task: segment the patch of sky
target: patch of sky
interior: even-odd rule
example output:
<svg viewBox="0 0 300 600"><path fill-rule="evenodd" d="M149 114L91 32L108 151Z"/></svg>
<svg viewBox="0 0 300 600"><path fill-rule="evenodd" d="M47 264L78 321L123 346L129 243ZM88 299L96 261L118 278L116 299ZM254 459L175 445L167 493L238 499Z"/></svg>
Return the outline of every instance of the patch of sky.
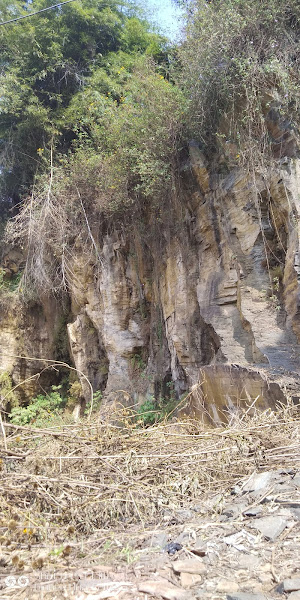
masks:
<svg viewBox="0 0 300 600"><path fill-rule="evenodd" d="M182 23L183 11L175 4L174 0L144 0L143 5L147 15L147 17L160 31L162 33L167 36L173 41L178 41L181 36Z"/></svg>

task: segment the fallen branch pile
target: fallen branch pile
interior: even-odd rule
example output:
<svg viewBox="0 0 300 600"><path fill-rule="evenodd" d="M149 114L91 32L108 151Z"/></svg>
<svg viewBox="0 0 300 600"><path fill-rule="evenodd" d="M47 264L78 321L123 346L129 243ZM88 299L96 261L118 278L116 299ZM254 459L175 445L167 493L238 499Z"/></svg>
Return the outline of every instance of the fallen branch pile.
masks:
<svg viewBox="0 0 300 600"><path fill-rule="evenodd" d="M112 527L123 529L134 522L150 525L176 509L185 507L215 491L226 490L249 472L279 468L283 463L285 469L300 467L300 419L296 407L286 407L277 413L267 411L241 420L223 429L209 429L194 421L165 423L148 428L138 428L129 410L121 409L110 424L99 421L70 425L57 429L39 429L6 425L7 450L0 451L2 471L0 508L1 512L2 541L9 537L22 542L28 533L36 542L50 535L51 528L59 526L61 531L75 531L79 536Z"/></svg>

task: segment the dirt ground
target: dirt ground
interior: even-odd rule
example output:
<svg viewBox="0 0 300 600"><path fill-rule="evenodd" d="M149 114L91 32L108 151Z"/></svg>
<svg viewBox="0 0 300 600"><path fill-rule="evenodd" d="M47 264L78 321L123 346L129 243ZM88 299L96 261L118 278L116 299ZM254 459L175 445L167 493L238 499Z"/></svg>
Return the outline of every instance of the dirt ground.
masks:
<svg viewBox="0 0 300 600"><path fill-rule="evenodd" d="M210 429L192 421L167 423L148 428L135 427L126 413L113 425L94 421L45 430L27 427L7 426L1 454L1 506L0 600L15 598L35 600L95 600L115 598L121 600L150 600L156 598L171 600L207 599L260 600L264 598L299 600L300 580L299 526L300 512L300 419L297 409L289 407L279 412L248 415L221 429Z"/></svg>

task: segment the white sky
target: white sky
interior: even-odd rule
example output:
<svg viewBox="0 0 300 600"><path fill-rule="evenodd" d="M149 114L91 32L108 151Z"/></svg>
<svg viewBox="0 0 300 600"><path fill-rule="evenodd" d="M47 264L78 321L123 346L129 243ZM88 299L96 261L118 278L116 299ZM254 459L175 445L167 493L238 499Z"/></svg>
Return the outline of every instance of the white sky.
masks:
<svg viewBox="0 0 300 600"><path fill-rule="evenodd" d="M182 11L176 6L172 0L145 0L143 3L148 12L149 10L149 19L159 26L163 33L174 39L179 36L180 32L180 18Z"/></svg>

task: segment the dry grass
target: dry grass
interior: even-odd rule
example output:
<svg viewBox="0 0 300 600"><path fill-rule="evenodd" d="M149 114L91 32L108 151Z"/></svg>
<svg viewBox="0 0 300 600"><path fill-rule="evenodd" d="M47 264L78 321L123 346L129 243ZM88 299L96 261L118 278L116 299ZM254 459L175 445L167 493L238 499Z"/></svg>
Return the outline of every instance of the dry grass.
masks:
<svg viewBox="0 0 300 600"><path fill-rule="evenodd" d="M58 529L66 541L73 533L77 540L95 532L113 527L120 532L135 523L150 526L162 518L166 511L171 513L211 494L228 489L233 483L254 470L300 467L300 419L296 407L289 406L276 413L269 410L251 417L247 416L226 428L210 429L194 421L166 423L143 429L136 427L129 409L119 410L114 416L114 424L99 421L66 426L59 429L38 429L6 425L7 435L7 451L2 450L2 495L0 500L2 535L2 543L28 544L29 539L35 545L51 541L51 532Z"/></svg>

